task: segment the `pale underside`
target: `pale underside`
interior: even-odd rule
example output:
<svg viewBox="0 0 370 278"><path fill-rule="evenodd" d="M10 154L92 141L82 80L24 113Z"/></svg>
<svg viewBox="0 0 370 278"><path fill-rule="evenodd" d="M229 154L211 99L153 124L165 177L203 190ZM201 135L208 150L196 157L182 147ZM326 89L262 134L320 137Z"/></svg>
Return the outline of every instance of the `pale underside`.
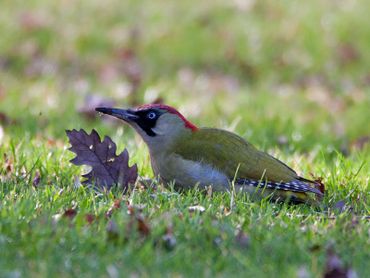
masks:
<svg viewBox="0 0 370 278"><path fill-rule="evenodd" d="M288 187L281 187L282 189L274 183L264 183L267 181L259 180L261 181L248 180L248 182L238 182L238 180L231 179L221 172L210 166L199 162L195 162L183 159L177 155L167 157L167 167L163 168L161 172L158 172L157 167L160 165L153 164L153 168L157 176L166 184L175 184L176 188L187 189L197 187L202 190L208 189L210 186L214 192L226 192L247 193L255 197L266 197L270 196L274 199L285 199L289 198L298 201L304 201L306 197L304 190L299 190L296 192L288 190ZM297 190L297 188L292 188L292 190Z"/></svg>

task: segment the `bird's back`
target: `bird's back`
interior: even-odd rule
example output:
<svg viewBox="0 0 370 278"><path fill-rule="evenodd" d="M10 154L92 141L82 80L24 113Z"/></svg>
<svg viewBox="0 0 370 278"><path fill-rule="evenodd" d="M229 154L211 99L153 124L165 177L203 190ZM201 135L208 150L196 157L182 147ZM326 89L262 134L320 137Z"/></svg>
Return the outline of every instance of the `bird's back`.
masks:
<svg viewBox="0 0 370 278"><path fill-rule="evenodd" d="M251 179L256 180L265 179L276 182L288 182L298 178L296 172L280 161L266 153L259 151L255 147L239 136L233 133L224 130L208 128L202 128L195 132L192 132L189 137L184 137L175 147L176 153L186 159L207 164L225 173L230 179L237 178Z"/></svg>

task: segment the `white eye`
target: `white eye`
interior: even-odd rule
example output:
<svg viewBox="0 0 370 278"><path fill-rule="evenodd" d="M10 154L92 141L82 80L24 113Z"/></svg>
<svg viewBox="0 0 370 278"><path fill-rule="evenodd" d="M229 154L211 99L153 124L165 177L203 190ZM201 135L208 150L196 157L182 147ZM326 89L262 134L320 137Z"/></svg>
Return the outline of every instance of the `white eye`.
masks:
<svg viewBox="0 0 370 278"><path fill-rule="evenodd" d="M151 112L147 114L147 117L152 120L153 119L157 118L156 117L156 113L155 112Z"/></svg>

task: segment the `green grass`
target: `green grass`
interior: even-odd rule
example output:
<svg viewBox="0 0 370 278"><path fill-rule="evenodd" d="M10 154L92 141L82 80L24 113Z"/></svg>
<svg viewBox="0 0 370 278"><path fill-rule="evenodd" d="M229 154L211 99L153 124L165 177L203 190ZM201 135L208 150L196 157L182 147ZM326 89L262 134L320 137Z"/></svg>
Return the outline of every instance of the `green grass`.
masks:
<svg viewBox="0 0 370 278"><path fill-rule="evenodd" d="M294 3L290 1L257 1L249 7L241 7L228 1L189 1L178 3L143 1L81 1L77 4L39 0L31 1L5 1L0 11L0 110L10 118L0 122L0 257L1 276L128 276L222 276L293 277L305 271L311 277L320 277L324 271L328 247L332 246L344 264L350 267L361 277L366 277L370 264L369 218L370 204L369 196L370 144L360 147L358 142L370 134L369 46L370 26L367 13L369 0L329 2L313 1ZM225 128L236 132L258 147L278 157L306 177L322 177L327 189L322 208L271 203L264 200L253 202L246 196L236 196L234 201L228 193L208 196L194 190L181 194L160 185L157 189L138 189L124 197L117 189L105 194L97 194L83 187L75 188L75 181L85 170L68 163L74 155L69 150L65 129L97 129L101 135L110 135L120 149L128 148L132 163L137 163L141 177L152 177L148 153L144 144L132 130L120 123L105 122L100 118L90 120L78 113L78 108L86 105L84 99L92 94L113 100L121 107L153 101L157 97L178 108L197 125ZM134 93L129 93L132 81L123 68L131 61L121 57L131 50L140 64L141 83ZM136 230L136 219L128 213L126 201L143 208L141 213L150 227L150 234L146 237ZM249 237L249 246L240 246L235 236L240 228ZM163 238L169 226L177 243L170 249ZM105 216L115 200L122 197L124 201L109 219ZM188 206L202 205L206 212L189 213ZM61 216L70 207L78 212L73 219ZM342 213L334 206L341 199L347 205ZM37 171L42 178L36 189L32 184ZM117 225L117 229L107 229L111 220ZM91 225L85 218L94 216Z"/></svg>

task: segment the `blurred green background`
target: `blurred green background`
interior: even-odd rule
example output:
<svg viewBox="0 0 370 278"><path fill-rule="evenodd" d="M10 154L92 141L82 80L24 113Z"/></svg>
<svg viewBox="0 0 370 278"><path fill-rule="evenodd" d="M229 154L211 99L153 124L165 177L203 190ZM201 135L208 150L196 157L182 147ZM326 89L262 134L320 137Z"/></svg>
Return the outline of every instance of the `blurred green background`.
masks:
<svg viewBox="0 0 370 278"><path fill-rule="evenodd" d="M302 147L307 144L310 149L317 143L332 143L337 149L362 136L369 135L370 27L367 13L370 9L369 1L311 1L307 2L289 1L134 1L5 1L0 11L0 57L1 111L11 118L16 118L23 129L33 133L45 129L53 136L64 136L63 132L66 127L77 127L78 112L82 108L91 109L94 103L112 99L118 106L127 106L156 101L163 101L177 107L198 124L210 126L236 125L239 130L264 145L267 137L276 141L279 136L303 140ZM58 125L47 125L49 121L57 121Z"/></svg>

